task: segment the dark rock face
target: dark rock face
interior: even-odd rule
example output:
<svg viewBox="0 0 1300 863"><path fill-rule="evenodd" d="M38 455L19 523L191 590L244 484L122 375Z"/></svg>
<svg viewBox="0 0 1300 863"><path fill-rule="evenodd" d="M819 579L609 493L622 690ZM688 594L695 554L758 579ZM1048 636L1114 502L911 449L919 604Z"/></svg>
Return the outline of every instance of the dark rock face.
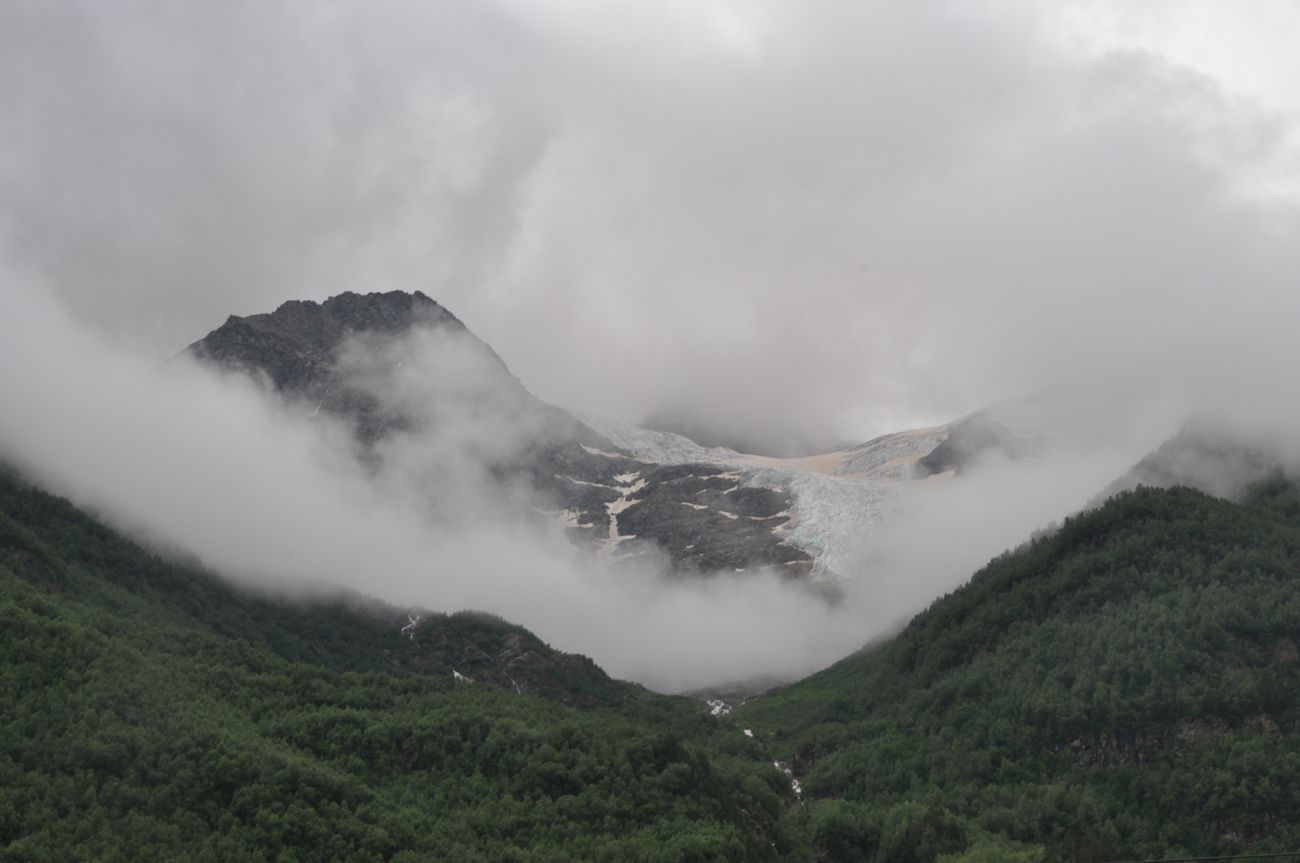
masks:
<svg viewBox="0 0 1300 863"><path fill-rule="evenodd" d="M230 370L262 374L277 391L355 421L359 438L369 442L402 425L400 417L385 414L377 397L348 384L337 371L337 351L348 335L362 333L398 336L416 327L445 328L468 334L463 324L440 305L419 292L358 295L346 293L319 303L308 301L288 301L271 313L242 317L232 316L220 327L186 349L195 357ZM504 364L483 345L500 366L503 374L509 376Z"/></svg>
<svg viewBox="0 0 1300 863"><path fill-rule="evenodd" d="M489 347L477 339L454 315L422 293L341 294L322 303L289 301L272 313L233 318L187 349L194 357L227 369L263 377L273 389L308 412L321 411L351 422L364 455L395 433L437 433L436 420L428 425L437 405L401 406L379 395L401 365L399 357L383 357L382 346L411 338L452 337L471 355L484 392L481 401L473 394L446 409L472 415L487 436L508 428L518 440L506 452L494 453L485 467L502 482L523 483L538 492L543 509L568 515L570 538L578 545L601 549L620 559L652 543L663 549L682 574L774 567L796 578L812 573L811 555L784 540L779 530L789 519L790 495L773 490L742 487L735 475L711 465L657 465L639 461L563 410L534 398ZM341 350L356 337L380 348L381 362L360 379L341 365Z"/></svg>
<svg viewBox="0 0 1300 863"><path fill-rule="evenodd" d="M695 571L733 571L776 565L793 578L809 576L813 560L804 550L784 542L776 530L789 521L790 496L773 490L740 486L738 477L721 468L699 465L657 467L646 475L646 485L632 495L633 503L617 515L618 531L640 542L651 541L668 550L676 562Z"/></svg>

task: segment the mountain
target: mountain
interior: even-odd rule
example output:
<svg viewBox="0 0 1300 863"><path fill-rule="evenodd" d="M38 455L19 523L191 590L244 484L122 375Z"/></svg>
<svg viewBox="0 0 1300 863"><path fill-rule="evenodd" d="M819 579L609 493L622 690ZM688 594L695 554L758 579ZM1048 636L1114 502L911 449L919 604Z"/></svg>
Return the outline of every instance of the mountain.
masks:
<svg viewBox="0 0 1300 863"><path fill-rule="evenodd" d="M1051 439L1051 434L1038 426L1043 420L1036 405L1030 402L1000 404L959 419L946 427L947 434L942 442L917 461L918 472L925 476L961 473L982 459L992 457L1013 460L1024 460L1039 454Z"/></svg>
<svg viewBox="0 0 1300 863"><path fill-rule="evenodd" d="M187 349L198 360L264 377L271 387L309 413L324 411L351 422L362 445L370 449L399 433L431 441L445 428L469 421L484 439L505 438L509 443L482 454L491 472L504 481L524 482L541 495L542 507L575 541L616 561L634 557L651 543L666 552L679 571L701 573L779 567L793 578L806 578L812 570L812 555L782 534L790 519L791 495L776 488L742 487L735 475L712 464L644 462L564 411L532 397L491 350L450 313L420 292L359 295L346 293L322 302L288 302L270 314L233 318ZM390 398L400 369L409 362L430 373L444 360L457 372L454 380L443 380L398 399ZM355 354L363 353L359 374Z"/></svg>
<svg viewBox="0 0 1300 863"><path fill-rule="evenodd" d="M195 357L227 369L265 375L275 390L352 419L362 440L371 442L402 424L402 418L385 412L379 398L348 379L338 368L336 352L347 336L356 332L399 337L416 326L464 334L468 332L458 319L420 293L410 294L396 292L384 295L342 294L321 304L293 301L282 304L274 313L244 317L232 316L220 327L187 349ZM510 376L504 365L481 341L479 347L504 382ZM516 398L523 403L528 397L521 385L512 379Z"/></svg>
<svg viewBox="0 0 1300 863"><path fill-rule="evenodd" d="M834 452L799 458L771 458L700 445L682 435L633 427L590 416L576 417L531 395L492 350L443 307L420 292L341 295L322 302L286 302L272 313L232 318L187 349L198 360L259 377L308 416L322 411L352 423L364 456L378 458L386 442L401 435L430 447L442 432L468 422L474 431L466 433L495 477L534 488L547 518L577 543L619 564L653 549L664 552L675 569L684 574L733 573L772 569L794 580L832 587L848 568L857 543L886 517L908 482L950 475L987 450L1019 456L1031 440L984 413L952 425L892 434ZM409 379L413 367L438 384ZM507 445L484 444L505 437Z"/></svg>
<svg viewBox="0 0 1300 863"><path fill-rule="evenodd" d="M1167 488L1179 485L1197 489L1211 495L1232 500L1241 500L1254 485L1284 469L1283 459L1276 453L1276 447L1267 447L1246 441L1239 433L1229 431L1203 419L1193 419L1185 423L1174 436L1139 461L1130 471L1107 488L1105 497L1140 486Z"/></svg>
<svg viewBox="0 0 1300 863"><path fill-rule="evenodd" d="M1289 850L1300 843L1300 637L1300 490L1276 474L1233 503L1184 488L1130 490L1066 522L1059 529L993 561L957 591L934 602L898 635L783 690L752 701L731 714L791 765L807 799L826 801L827 859L868 859L894 806L922 806L936 842L953 823L965 823L1004 844L989 859L1097 861Z"/></svg>
<svg viewBox="0 0 1300 863"><path fill-rule="evenodd" d="M240 592L202 571L168 563L70 506L0 471L0 833L0 858L7 860L441 860L486 861L782 859L802 846L789 825L792 798L788 783L753 742L691 700L656 695L608 678L587 659L558 653L521 628L482 615L432 615L347 598L294 602Z"/></svg>
<svg viewBox="0 0 1300 863"><path fill-rule="evenodd" d="M341 595L293 601L237 590L203 570L164 559L3 469L0 473L0 858L19 861L168 859L901 861L1092 861L1282 852L1300 843L1300 488L1276 470L1220 499L1189 488L1127 490L996 560L913 619L902 632L798 683L753 699L726 716L610 678L586 658L555 651L524 629L485 614L442 615ZM626 499L671 498L673 482L716 481L690 497L726 507L741 489L783 487L792 500L791 533L821 524L826 538L869 511L865 495L918 480L922 461L955 435L952 427L905 432L808 459L769 459L696 444L679 436L554 414L519 387L506 403L531 430L564 427L601 447L543 433L497 470L526 473L549 447L591 455L657 478ZM395 436L424 434L428 415L391 412L382 385L352 397L340 358L353 332L346 324L324 338L314 367L295 331L251 338L301 364L282 393L308 413L335 397L331 413L356 423L362 454L380 460ZM486 401L476 386L466 395L499 411L511 377L489 351L477 357L502 375ZM1188 437L1157 452L1142 470L1182 463ZM383 362L405 362L381 348Z"/></svg>
<svg viewBox="0 0 1300 863"><path fill-rule="evenodd" d="M1300 840L1300 545L1300 489L1278 475L1253 486L1240 504L1184 489L1128 491L997 560L914 619L900 635L718 718L698 704L609 679L586 659L556 652L519 627L481 614L436 615L346 596L294 602L240 591L203 571L169 562L9 473L0 476L0 804L0 857L9 860L247 859L468 860L1101 861L1286 850Z"/></svg>

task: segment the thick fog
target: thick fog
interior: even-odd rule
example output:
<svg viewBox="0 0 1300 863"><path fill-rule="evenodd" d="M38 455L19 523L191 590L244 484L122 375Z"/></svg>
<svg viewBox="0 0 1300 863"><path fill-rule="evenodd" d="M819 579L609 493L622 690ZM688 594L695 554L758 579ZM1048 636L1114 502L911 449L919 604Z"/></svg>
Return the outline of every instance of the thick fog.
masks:
<svg viewBox="0 0 1300 863"><path fill-rule="evenodd" d="M717 577L695 584L663 581L663 563L650 558L611 572L526 515L534 500L526 488L502 488L483 466L519 445L517 430L462 422L463 413L441 413L438 423L385 446L385 466L376 472L356 461L351 431L277 400L250 378L221 375L181 357L165 365L122 350L72 322L46 294L31 289L0 296L0 398L0 455L38 481L107 517L111 523L161 547L188 555L243 583L298 595L344 586L397 603L443 610L486 609L527 625L558 647L590 654L611 672L667 689L685 689L765 675L789 677L828 663L859 646L868 628L846 608L832 609L821 597L773 577ZM462 345L436 342L414 356L420 373L398 382L389 396L409 406L436 392L445 407L458 390L480 405L502 378ZM355 346L346 363L372 367L384 361Z"/></svg>
<svg viewBox="0 0 1300 863"><path fill-rule="evenodd" d="M333 582L432 608L483 607L530 625L559 646L591 653L612 671L673 688L759 673L794 674L831 660L957 584L989 556L1084 503L1191 415L1285 439L1300 341L1297 63L1286 39L1300 15L1288 4L1145 3L930 3L375 2L366 4L74 2L0 5L0 454L127 527L247 580ZM954 418L998 401L1036 395L1063 405L1067 443L1028 466L984 465L958 483L922 489L860 555L877 586L834 609L777 583L725 580L665 593L653 566L617 588L563 544L509 515L475 458L449 459L468 446L512 446L462 430L393 460L455 487L467 510L433 511L399 475L372 477L355 467L341 431L269 403L255 387L161 360L234 314L268 311L284 300L391 289L422 290L463 318L540 398L630 422L652 415L778 454Z"/></svg>
<svg viewBox="0 0 1300 863"><path fill-rule="evenodd" d="M633 422L661 411L748 440L768 428L773 449L859 437L953 416L1071 378L1082 386L1111 385L1119 376L1136 397L1246 361L1256 369L1290 337L1281 325L1297 312L1294 180L1297 60L1284 39L1299 15L1291 4L1125 3L883 3L397 2L323 4L237 3L8 3L0 7L0 215L11 255L45 276L82 321L169 354L231 315L268 310L287 298L320 299L343 290L421 289L454 311L499 352L537 395L565 406Z"/></svg>

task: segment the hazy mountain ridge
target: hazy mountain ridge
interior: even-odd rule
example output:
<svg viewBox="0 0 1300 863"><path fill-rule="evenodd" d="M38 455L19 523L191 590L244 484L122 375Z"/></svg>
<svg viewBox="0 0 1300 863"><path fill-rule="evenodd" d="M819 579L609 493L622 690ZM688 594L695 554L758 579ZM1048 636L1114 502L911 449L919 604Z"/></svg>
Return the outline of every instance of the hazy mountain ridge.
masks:
<svg viewBox="0 0 1300 863"><path fill-rule="evenodd" d="M1140 486L1163 488L1186 486L1216 497L1239 501L1246 497L1252 486L1284 470L1287 462L1277 447L1249 440L1244 436L1203 420L1194 419L1185 422L1176 434L1142 459L1129 471L1106 488L1103 498Z"/></svg>
<svg viewBox="0 0 1300 863"><path fill-rule="evenodd" d="M675 569L697 573L749 571L768 567L797 580L835 582L864 534L886 518L904 484L939 471L934 456L964 424L889 435L834 453L786 459L757 456L718 447L705 447L672 432L641 429L593 417L575 417L532 396L492 351L447 310L421 293L392 292L385 294L343 294L320 303L289 301L270 314L233 318L188 349L197 359L264 377L276 391L298 402L306 412L324 411L352 422L363 445L371 446L394 434L423 432L411 415L375 396L402 362L394 355L368 367L368 379L343 372L340 354L358 336L379 348L419 332L450 334L483 360L484 388L493 391L491 409L476 421L526 429L521 441L490 467L503 478L522 478L543 496L542 506L576 541L618 563L652 549L665 551ZM963 463L983 449L998 448L1004 438L987 434L962 446Z"/></svg>
<svg viewBox="0 0 1300 863"><path fill-rule="evenodd" d="M242 371L265 374L275 390L310 407L339 415L354 423L363 443L372 444L397 432L423 433L408 414L388 409L369 391L340 372L339 353L349 338L365 335L387 341L422 333L453 334L463 349L484 355L487 377L470 383L492 393L492 404L478 421L488 433L490 425L525 428L525 437L489 467L503 478L523 478L543 496L543 504L580 544L599 549L615 559L637 553L634 539L654 541L681 570L704 572L780 565L797 578L809 572L811 557L776 533L789 502L778 492L749 492L732 498L717 469L701 464L696 476L638 459L569 414L532 397L488 346L476 338L449 312L421 293L392 292L385 294L344 294L321 303L297 302L283 304L274 314L231 319L188 349L197 358Z"/></svg>

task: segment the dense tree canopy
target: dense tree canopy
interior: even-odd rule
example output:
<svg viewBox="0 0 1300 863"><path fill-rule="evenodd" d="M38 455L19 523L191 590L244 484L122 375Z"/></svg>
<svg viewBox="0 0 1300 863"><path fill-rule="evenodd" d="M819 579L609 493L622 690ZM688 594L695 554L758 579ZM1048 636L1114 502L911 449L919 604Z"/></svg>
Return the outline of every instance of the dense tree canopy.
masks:
<svg viewBox="0 0 1300 863"><path fill-rule="evenodd" d="M406 617L393 610L334 602L296 603L246 596L197 570L175 566L130 543L71 507L6 477L0 483L0 855L14 861L118 860L684 860L775 859L792 847L780 822L790 793L785 780L748 739L689 700L666 698L607 678L586 661L568 661L517 628L483 615L426 616L411 638L399 630ZM525 636L531 660L548 673L537 697L485 682L457 683L441 659L450 651L478 655L504 639L517 651Z"/></svg>
<svg viewBox="0 0 1300 863"><path fill-rule="evenodd" d="M62 501L0 473L0 857L18 861L181 859L205 860L872 861L876 863L1096 860L1300 847L1300 592L1300 493L1282 479L1263 484L1241 505L1178 489L1129 492L988 564L968 585L937 601L896 637L717 720L692 702L611 680L585 658L561 655L515 625L482 614L427 615L405 633L406 612L353 597L294 602L238 591L199 569L162 559ZM772 758L788 763L802 780L805 798L797 800ZM475 683L457 683L451 670L471 669Z"/></svg>
<svg viewBox="0 0 1300 863"><path fill-rule="evenodd" d="M900 634L781 692L754 701L738 713L766 743L792 759L812 799L840 799L871 810L904 802L935 807L992 835L1043 847L1046 859L1097 860L1300 847L1300 515L1300 499L1292 485L1278 478L1257 488L1243 506L1184 489L1130 491L988 565L964 587L936 601Z"/></svg>

